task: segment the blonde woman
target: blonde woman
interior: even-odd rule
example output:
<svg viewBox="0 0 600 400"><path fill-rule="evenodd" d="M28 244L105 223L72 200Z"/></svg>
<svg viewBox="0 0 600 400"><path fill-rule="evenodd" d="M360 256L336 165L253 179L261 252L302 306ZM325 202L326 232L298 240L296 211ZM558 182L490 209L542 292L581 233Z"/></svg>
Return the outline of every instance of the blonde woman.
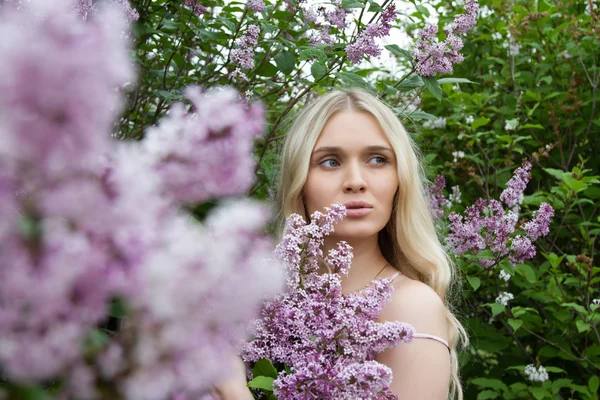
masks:
<svg viewBox="0 0 600 400"><path fill-rule="evenodd" d="M423 177L416 146L392 110L374 96L362 90L352 89L331 92L313 101L300 112L285 139L281 156L281 165L276 200L276 233L281 240L286 216L296 212L307 219L313 212L335 203L346 204L347 217L335 226L335 232L327 237L323 250L324 254L339 241L344 240L354 248L354 259L348 276L342 279L343 292L348 293L362 289L376 278L393 277L394 293L380 315L380 321L400 321L412 324L417 332L413 341L379 354L376 360L390 367L393 373L392 391L402 400L428 399L438 400L463 398L458 372L457 344L467 342L465 331L449 309L448 298L454 278L453 266L437 237L423 183Z"/></svg>

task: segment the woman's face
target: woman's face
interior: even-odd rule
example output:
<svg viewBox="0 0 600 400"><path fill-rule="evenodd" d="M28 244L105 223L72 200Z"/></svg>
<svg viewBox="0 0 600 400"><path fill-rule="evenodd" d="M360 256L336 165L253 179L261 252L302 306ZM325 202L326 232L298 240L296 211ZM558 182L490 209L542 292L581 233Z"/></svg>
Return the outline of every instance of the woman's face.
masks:
<svg viewBox="0 0 600 400"><path fill-rule="evenodd" d="M340 203L348 206L348 202L365 202L366 209L348 210L346 218L335 226L335 231L332 236L346 240L370 237L382 230L390 219L394 196L398 188L398 178L394 151L375 118L368 113L348 110L336 113L327 121L312 152L307 180L303 189L303 199L309 215L318 210L324 212L324 208L334 203Z"/></svg>

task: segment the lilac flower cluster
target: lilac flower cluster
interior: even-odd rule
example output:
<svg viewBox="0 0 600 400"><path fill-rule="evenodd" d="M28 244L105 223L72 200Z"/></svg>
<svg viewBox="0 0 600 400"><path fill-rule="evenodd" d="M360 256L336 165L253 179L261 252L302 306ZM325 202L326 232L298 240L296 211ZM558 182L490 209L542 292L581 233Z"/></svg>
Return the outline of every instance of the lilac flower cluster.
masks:
<svg viewBox="0 0 600 400"><path fill-rule="evenodd" d="M332 3L334 8L330 10L323 9L322 13L326 21L332 26L334 26L341 30L345 28L346 24L346 20L347 16L351 13L351 9L346 9L341 7L342 0L333 0Z"/></svg>
<svg viewBox="0 0 600 400"><path fill-rule="evenodd" d="M438 73L447 73L452 72L453 64L461 62L465 59L460 52L463 46L462 39L458 36L465 33L475 25L479 6L477 0L467 0L465 7L465 14L457 15L452 23L445 28L446 36L446 40L442 42L438 42L436 37L438 30L437 25L431 24L427 24L423 30L419 33L419 38L416 43L416 48L413 54L413 57L417 74L421 76L432 76Z"/></svg>
<svg viewBox="0 0 600 400"><path fill-rule="evenodd" d="M447 241L457 254L462 254L470 250L475 254L487 249L491 251L494 258L480 260L481 265L485 267L491 267L495 265L503 258L507 256L510 263L515 265L535 256L536 252L533 242L549 232L550 219L554 215L554 211L549 204L543 203L538 210L534 212L534 219L524 224L525 235L514 234L518 220L518 210L505 211L504 207L500 201L493 199L487 202L480 198L472 205L467 208L464 216L454 212L449 215L451 233ZM500 197L507 207L513 207L516 203L517 199L521 197L528 181L531 164L525 162L521 167L516 169L513 177L509 180L508 187L502 193Z"/></svg>
<svg viewBox="0 0 600 400"><path fill-rule="evenodd" d="M76 12L79 16L85 20L98 11L98 7L93 0L72 0L74 4L73 5ZM139 18L139 14L135 8L132 8L128 0L109 0L108 3L114 6L121 10L126 17L130 22L137 21Z"/></svg>
<svg viewBox="0 0 600 400"><path fill-rule="evenodd" d="M183 0L183 4L190 9L193 13L197 15L201 15L207 12L207 8L198 1L200 0Z"/></svg>
<svg viewBox="0 0 600 400"><path fill-rule="evenodd" d="M71 0L55 0L50 8L43 2L30 2L25 9L1 8L0 19L4 39L0 44L0 186L0 367L4 378L15 383L60 379L63 398L99 398L95 384L101 381L122 398L160 400L181 392L197 398L229 368L227 354L236 354L246 336L246 325L257 316L264 295L274 295L284 285L283 271L276 261L268 261L274 246L262 232L269 216L265 207L254 202L238 200L219 205L201 225L182 212L181 204L229 194L240 195L247 189L252 171L251 139L262 132L261 109L239 101L230 90L206 95L194 88L186 91L195 107L189 114L177 105L158 127L150 129L143 142L113 142L110 134L122 102L116 89L134 79L126 37L127 26L120 10L114 6L98 9L97 17L85 21L73 12ZM113 298L118 297L126 304L128 313L121 330L111 337L107 346L90 353L81 349L97 326L106 319Z"/></svg>
<svg viewBox="0 0 600 400"><path fill-rule="evenodd" d="M259 29L257 25L249 25L247 30L238 43L238 48L231 51L231 60L234 64L243 69L252 69L254 66L254 48L258 45Z"/></svg>
<svg viewBox="0 0 600 400"><path fill-rule="evenodd" d="M374 360L376 353L412 341L414 329L411 325L399 322L376 322L377 317L394 290L388 278L378 280L360 291L342 295L340 274L347 274L353 257L351 247L343 241L324 258L321 248L325 238L333 229L333 224L345 217L345 208L338 204L326 209L326 213L314 212L308 225L298 214L293 214L287 219L285 236L276 248L275 254L284 264L288 271L288 291L267 302L262 312L262 318L256 321L252 328L254 338L243 349L242 358L249 363L265 358L275 363L283 363L290 368L290 372L282 371L274 382L274 392L278 399L318 398L353 399L363 398L392 399L397 397L388 389L392 378L390 369ZM331 272L319 274L319 260L323 261Z"/></svg>
<svg viewBox="0 0 600 400"><path fill-rule="evenodd" d="M366 56L376 57L380 55L382 50L380 46L375 43L375 38L380 38L389 35L392 24L396 19L397 17L394 3L392 2L383 12L379 22L368 24L358 35L356 41L347 45L346 50L349 59L352 63L357 64Z"/></svg>
<svg viewBox="0 0 600 400"><path fill-rule="evenodd" d="M254 11L259 12L263 11L265 8L265 4L263 0L248 0L247 7L248 5L248 8Z"/></svg>
<svg viewBox="0 0 600 400"><path fill-rule="evenodd" d="M182 104L176 104L158 126L149 128L143 147L145 151L154 161L154 168L159 175L164 186L162 190L180 204L195 204L211 199L243 193L250 189L255 180L253 159L247 156L252 152L253 140L263 134L264 124L264 109L259 103L244 107L237 101L238 95L235 90L228 88L204 93L197 87L188 87L184 93L190 98L194 106L193 113L186 113Z"/></svg>
<svg viewBox="0 0 600 400"><path fill-rule="evenodd" d="M430 205L432 213L435 219L443 218L444 213L444 209L448 203L448 201L445 197L443 193L443 189L445 188L445 179L442 175L437 175L434 181L433 185L428 188L428 192L430 201Z"/></svg>

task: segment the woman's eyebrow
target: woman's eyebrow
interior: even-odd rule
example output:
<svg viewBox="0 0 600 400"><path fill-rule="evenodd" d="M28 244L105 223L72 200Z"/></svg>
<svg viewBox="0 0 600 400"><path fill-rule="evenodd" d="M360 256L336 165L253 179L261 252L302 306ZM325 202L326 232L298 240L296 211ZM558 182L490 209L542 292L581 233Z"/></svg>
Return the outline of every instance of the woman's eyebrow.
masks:
<svg viewBox="0 0 600 400"><path fill-rule="evenodd" d="M318 153L327 152L327 153L332 152L343 152L342 148L341 147L333 146L325 146L319 148L313 152L313 155ZM384 146L376 145L372 145L374 146L368 146L363 149L366 151L388 151L393 153L393 150L391 148Z"/></svg>

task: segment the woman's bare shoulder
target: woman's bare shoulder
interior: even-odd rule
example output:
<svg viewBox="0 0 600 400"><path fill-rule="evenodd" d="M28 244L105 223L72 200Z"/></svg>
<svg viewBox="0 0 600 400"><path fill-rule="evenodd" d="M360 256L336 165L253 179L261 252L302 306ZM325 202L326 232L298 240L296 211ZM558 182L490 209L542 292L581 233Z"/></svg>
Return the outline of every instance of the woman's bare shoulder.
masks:
<svg viewBox="0 0 600 400"><path fill-rule="evenodd" d="M443 338L447 338L448 333L446 325L445 306L442 300L434 290L426 284L417 280L412 279L404 275L400 275L393 281L394 289L391 298L382 311L380 315L380 321L398 321L410 323L414 326L417 332L430 334L439 336Z"/></svg>

